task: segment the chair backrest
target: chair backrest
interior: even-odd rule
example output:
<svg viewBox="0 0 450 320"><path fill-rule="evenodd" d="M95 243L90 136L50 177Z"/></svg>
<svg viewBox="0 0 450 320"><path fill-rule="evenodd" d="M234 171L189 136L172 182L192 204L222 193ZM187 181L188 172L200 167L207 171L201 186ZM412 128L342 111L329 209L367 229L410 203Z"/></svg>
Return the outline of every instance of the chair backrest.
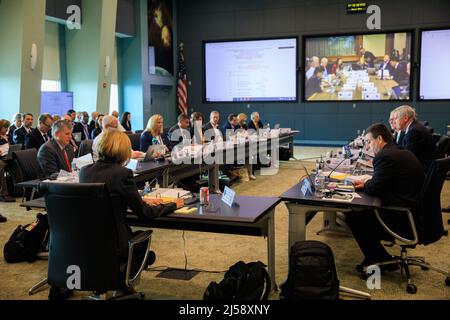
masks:
<svg viewBox="0 0 450 320"><path fill-rule="evenodd" d="M421 220L418 227L419 237L419 243L426 244L434 243L442 237L444 229L443 226L441 208L441 192L447 173L450 169L450 157L447 158L435 160L431 165L423 187L421 200L420 203L420 214L419 216Z"/></svg>
<svg viewBox="0 0 450 320"><path fill-rule="evenodd" d="M449 152L450 142L450 137L445 135L442 135L437 143L436 142L435 158L438 159L444 158Z"/></svg>
<svg viewBox="0 0 450 320"><path fill-rule="evenodd" d="M82 141L80 146L79 151L78 157L82 157L88 154L92 154L92 150L93 140L86 140Z"/></svg>
<svg viewBox="0 0 450 320"><path fill-rule="evenodd" d="M43 176L43 174L37 159L37 150L33 148L31 149L17 151L13 153L13 158L16 162L20 169L22 176L23 181L28 181L37 179Z"/></svg>
<svg viewBox="0 0 450 320"><path fill-rule="evenodd" d="M128 136L131 142L132 148L132 149L136 151L140 150L140 138L141 134L136 133L134 134L128 134Z"/></svg>
<svg viewBox="0 0 450 320"><path fill-rule="evenodd" d="M82 184L52 183L40 183L39 192L44 195L48 214L50 233L50 242L48 272L48 283L54 286L67 287L67 279L72 275L67 272L72 265L79 269L81 286L80 290L104 292L123 288L124 279L120 277L120 268L118 236L112 208L111 199L104 184Z"/></svg>

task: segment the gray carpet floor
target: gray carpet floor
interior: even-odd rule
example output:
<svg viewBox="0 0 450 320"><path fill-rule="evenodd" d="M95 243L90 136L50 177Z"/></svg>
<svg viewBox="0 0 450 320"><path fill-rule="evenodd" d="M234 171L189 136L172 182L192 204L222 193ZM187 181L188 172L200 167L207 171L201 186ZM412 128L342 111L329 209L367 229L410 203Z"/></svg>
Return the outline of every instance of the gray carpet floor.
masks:
<svg viewBox="0 0 450 320"><path fill-rule="evenodd" d="M231 265L240 260L247 262L260 260L267 263L266 240L261 237L241 236L154 229L152 248L157 253L157 259L153 267L160 271L166 267L184 268L186 255L188 269L199 269L207 271L225 271ZM392 300L429 299L450 300L450 287L446 287L443 276L432 271L423 271L418 268L412 268L413 279L418 288L417 294L413 295L406 293L404 280L399 272L393 272L382 276L380 290L368 290L366 284L354 270L355 265L361 261L363 257L352 236L327 233L319 235L315 234L322 227L322 215L320 212L307 226L307 239L313 239L325 242L332 248L341 285L355 289L370 292L374 300ZM205 289L211 281L220 281L223 277L223 273L202 272L189 281L176 280L157 278L158 271L145 271L137 289L145 293L147 299L173 299L177 300L192 299L202 299ZM48 287L32 296L27 293L31 286L46 276L47 260L39 260L34 263L7 264L1 256L0 261L0 300L10 299L15 300L31 299L36 300L48 299ZM234 188L238 195L267 196L278 196L295 184L304 173L299 163L292 161L282 163L278 174L274 176L258 176L256 181L237 183ZM288 270L288 214L286 206L282 203L276 209L276 280L279 285L286 277ZM0 203L0 213L8 217L8 222L0 224L0 244L2 248L17 225L30 223L38 211L27 211L17 203L11 204ZM411 254L425 257L427 261L434 265L448 270L450 266L450 238L444 236L440 241L427 247L421 246L411 250ZM441 197L443 207L450 206L450 181L446 181ZM79 299L87 294L82 292L75 294L74 299ZM398 249L390 248L391 254L399 254ZM279 292L274 292L270 298L278 299ZM448 229L447 220L450 216L444 214L446 228ZM308 167L313 167L314 163L308 163ZM309 155L301 154L304 159Z"/></svg>

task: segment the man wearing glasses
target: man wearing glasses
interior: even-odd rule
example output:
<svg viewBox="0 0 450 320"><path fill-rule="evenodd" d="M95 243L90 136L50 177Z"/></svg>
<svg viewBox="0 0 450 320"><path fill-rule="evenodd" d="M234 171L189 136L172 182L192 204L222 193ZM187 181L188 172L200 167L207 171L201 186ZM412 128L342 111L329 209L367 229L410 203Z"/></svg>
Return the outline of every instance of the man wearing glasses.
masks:
<svg viewBox="0 0 450 320"><path fill-rule="evenodd" d="M50 132L53 122L53 120L50 114L42 114L39 118L39 125L28 134L26 135L25 140L25 148L28 149L35 148L37 151L45 143L51 139Z"/></svg>

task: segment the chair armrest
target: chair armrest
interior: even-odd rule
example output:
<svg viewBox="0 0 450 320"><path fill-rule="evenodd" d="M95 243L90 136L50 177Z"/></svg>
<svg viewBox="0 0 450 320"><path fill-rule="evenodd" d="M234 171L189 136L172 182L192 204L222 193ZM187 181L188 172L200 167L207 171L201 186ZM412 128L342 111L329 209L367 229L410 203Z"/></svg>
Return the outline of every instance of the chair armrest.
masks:
<svg viewBox="0 0 450 320"><path fill-rule="evenodd" d="M127 266L125 279L125 283L127 287L133 286L138 279L141 273L145 266L148 257L148 253L150 249L152 230L148 230L143 232L142 232L137 235L129 240L129 248ZM133 260L133 256L134 246L145 241L148 241L146 252L139 270L134 277L130 279L131 268Z"/></svg>
<svg viewBox="0 0 450 320"><path fill-rule="evenodd" d="M411 211L409 208L401 207L397 207L391 206L393 207L382 207L382 209L387 209L400 213L406 213L407 215L409 224L413 235L413 240L407 239L397 234L388 227L381 217L377 209L374 210L376 217L379 221L382 227L392 236L396 239L402 242L406 245L416 245L418 242L418 237L417 230L415 226L414 219Z"/></svg>

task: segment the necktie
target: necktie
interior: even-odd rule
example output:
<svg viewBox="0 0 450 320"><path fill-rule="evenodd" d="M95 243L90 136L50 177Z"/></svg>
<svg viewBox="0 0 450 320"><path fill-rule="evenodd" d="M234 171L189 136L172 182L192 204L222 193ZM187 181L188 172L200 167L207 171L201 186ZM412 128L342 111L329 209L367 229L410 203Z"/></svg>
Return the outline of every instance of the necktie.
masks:
<svg viewBox="0 0 450 320"><path fill-rule="evenodd" d="M72 172L71 165L70 165L67 153L65 149L62 150L63 154L68 170L68 172Z"/></svg>
<svg viewBox="0 0 450 320"><path fill-rule="evenodd" d="M47 142L48 140L48 138L47 134L43 134L44 141Z"/></svg>

